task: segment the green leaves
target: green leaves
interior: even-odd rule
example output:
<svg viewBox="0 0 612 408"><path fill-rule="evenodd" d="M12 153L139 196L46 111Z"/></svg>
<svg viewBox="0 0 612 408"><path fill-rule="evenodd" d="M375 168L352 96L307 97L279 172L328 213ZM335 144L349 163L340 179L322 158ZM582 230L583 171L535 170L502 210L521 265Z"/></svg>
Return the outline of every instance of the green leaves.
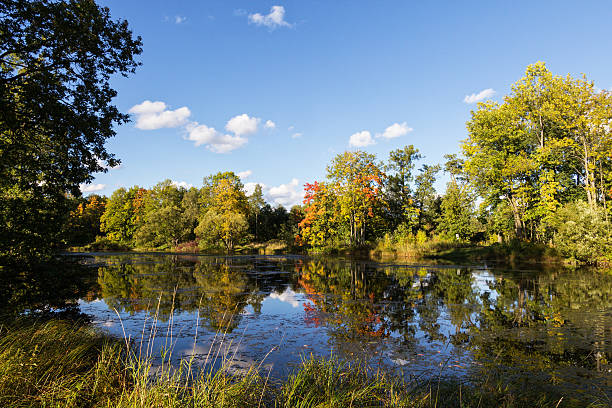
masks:
<svg viewBox="0 0 612 408"><path fill-rule="evenodd" d="M79 184L92 180L92 173L104 171L103 162L112 167L120 162L105 149L105 141L115 135L114 126L129 120L111 103L117 92L109 86L112 74L128 75L140 64L134 59L142 51L140 38L134 39L125 21L112 21L108 10L89 0L77 0L69 2L44 0L24 1L7 0L0 3L0 111L4 113L0 119L0 205L5 208L0 215L0 257L5 258L0 262L32 259L46 256L58 243L60 238L56 233L65 219L66 193L80 197ZM19 223L11 222L21 214L26 217Z"/></svg>

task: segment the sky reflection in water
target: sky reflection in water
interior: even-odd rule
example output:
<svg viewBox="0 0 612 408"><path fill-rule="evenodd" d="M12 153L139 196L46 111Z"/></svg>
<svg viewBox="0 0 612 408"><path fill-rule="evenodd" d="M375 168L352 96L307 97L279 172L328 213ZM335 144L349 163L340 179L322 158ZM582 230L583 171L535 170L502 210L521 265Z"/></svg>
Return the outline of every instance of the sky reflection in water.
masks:
<svg viewBox="0 0 612 408"><path fill-rule="evenodd" d="M384 264L343 259L282 256L271 257L251 256L225 257L136 254L116 255L96 255L86 260L98 270L97 295L79 301L81 311L94 316L94 322L117 336L127 335L138 343L142 337L146 346L158 312L157 330L151 351L155 355L172 340L174 360L194 355L196 362L205 362L213 341L222 338L226 352L234 356L234 368L238 370L260 362L277 377L285 377L300 360L309 354L366 360L374 367L381 365L410 376L453 376L469 381L470 376L489 376L557 391L573 389L588 393L598 388L608 395L612 386L612 314L611 310L612 276L599 273L574 271L505 271L480 267L469 268ZM195 344L196 320L200 324Z"/></svg>

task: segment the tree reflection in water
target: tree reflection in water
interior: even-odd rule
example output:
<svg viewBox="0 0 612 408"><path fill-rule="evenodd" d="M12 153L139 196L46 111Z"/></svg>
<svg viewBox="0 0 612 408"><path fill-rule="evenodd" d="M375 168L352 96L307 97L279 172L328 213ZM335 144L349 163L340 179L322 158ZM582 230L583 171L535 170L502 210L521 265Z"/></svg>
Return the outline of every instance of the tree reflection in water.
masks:
<svg viewBox="0 0 612 408"><path fill-rule="evenodd" d="M247 312L257 319L267 298L291 290L296 293L301 304L301 332L294 333L295 338L309 330L324 329L329 347L347 358L364 358L391 366L400 365L409 372L412 362L419 360L443 374L458 375L465 380L487 378L520 387L537 387L552 394L564 395L568 389L608 393L611 387L612 329L612 276L598 271L504 271L470 268L423 266L417 267L328 258L272 257L194 257L150 255L124 258L102 257L105 266L99 267L98 282L108 307L132 313L155 309L160 295L159 308L161 320L168 320L173 307L176 312L196 312L199 307L202 325L212 331L222 329L230 332L239 327ZM265 323L260 334L263 339L268 335Z"/></svg>

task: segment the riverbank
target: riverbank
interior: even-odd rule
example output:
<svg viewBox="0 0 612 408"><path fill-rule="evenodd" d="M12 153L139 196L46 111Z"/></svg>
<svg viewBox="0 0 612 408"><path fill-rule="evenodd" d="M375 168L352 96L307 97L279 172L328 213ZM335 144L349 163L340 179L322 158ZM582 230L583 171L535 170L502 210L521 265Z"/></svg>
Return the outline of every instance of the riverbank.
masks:
<svg viewBox="0 0 612 408"><path fill-rule="evenodd" d="M75 407L173 407L186 406L209 407L475 407L565 407L579 406L569 396L548 396L536 390L525 390L518 384L503 384L492 378L462 383L441 377L436 379L407 381L379 371L372 371L363 365L344 363L336 359L305 358L302 364L286 379L272 379L260 364L238 373L227 369L229 361L225 359L219 370L212 370L209 366L196 373L190 361L184 361L174 370L163 364L155 369L142 353L132 349L132 343L110 337L86 324L72 321L21 319L9 324L3 324L0 333L0 405L10 407L35 407L52 406ZM593 397L591 407L607 406L605 401Z"/></svg>
<svg viewBox="0 0 612 408"><path fill-rule="evenodd" d="M279 240L273 240L268 242L245 244L236 248L234 254L280 255L289 253L294 254L298 253L312 255L339 255L370 259L378 261L385 261L392 260L416 262L421 261L431 261L439 263L468 264L485 262L510 265L523 264L579 266L581 264L575 260L564 258L553 248L547 245L524 242L497 243L486 245L444 240L430 240L420 243L412 242L404 244L379 242L368 244L360 248L342 247L329 247L316 250L308 250L291 247ZM104 240L92 243L85 246L68 248L69 252L94 252L103 251L175 253L227 255L225 251L201 251L196 244L183 244L175 248L135 248L125 244ZM608 266L600 262L599 266Z"/></svg>

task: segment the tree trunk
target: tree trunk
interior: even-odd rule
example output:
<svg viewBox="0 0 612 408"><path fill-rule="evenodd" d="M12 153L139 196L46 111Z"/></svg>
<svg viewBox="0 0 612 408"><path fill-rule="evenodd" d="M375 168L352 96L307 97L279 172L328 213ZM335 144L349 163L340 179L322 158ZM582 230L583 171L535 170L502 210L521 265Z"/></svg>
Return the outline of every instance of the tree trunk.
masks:
<svg viewBox="0 0 612 408"><path fill-rule="evenodd" d="M514 223L515 229L515 233L518 239L524 239L524 224L520 215L517 203L516 203L514 198L511 193L508 196L508 201L512 210L513 214Z"/></svg>

